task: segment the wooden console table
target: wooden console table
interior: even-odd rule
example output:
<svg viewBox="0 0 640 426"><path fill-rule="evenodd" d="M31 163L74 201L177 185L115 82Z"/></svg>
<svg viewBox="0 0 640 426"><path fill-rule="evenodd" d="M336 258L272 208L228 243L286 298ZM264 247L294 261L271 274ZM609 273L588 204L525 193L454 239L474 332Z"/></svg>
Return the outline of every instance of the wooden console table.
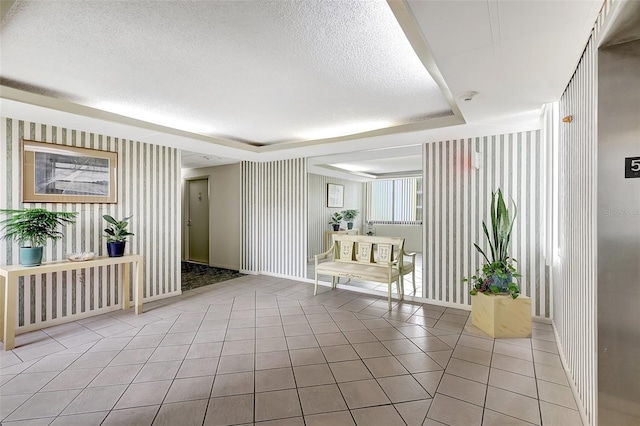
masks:
<svg viewBox="0 0 640 426"><path fill-rule="evenodd" d="M30 266L14 265L0 266L0 309L2 313L0 320L0 336L6 351L15 348L15 329L18 282L19 277L32 275L67 271L112 265L123 264L123 286L122 309L129 309L130 303L128 295L130 291L130 281L129 277L131 264L135 267L134 284L134 298L135 314L143 313L143 278L144 260L142 255L134 254L129 254L121 257L100 257L87 261L74 262L67 260L44 263L38 266Z"/></svg>

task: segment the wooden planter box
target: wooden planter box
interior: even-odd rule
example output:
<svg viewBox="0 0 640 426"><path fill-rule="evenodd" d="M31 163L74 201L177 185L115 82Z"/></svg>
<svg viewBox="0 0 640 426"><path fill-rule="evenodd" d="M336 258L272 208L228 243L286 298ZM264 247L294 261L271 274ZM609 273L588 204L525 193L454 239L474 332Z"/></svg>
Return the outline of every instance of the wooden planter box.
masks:
<svg viewBox="0 0 640 426"><path fill-rule="evenodd" d="M520 338L531 337L531 302L530 298L522 295L516 299L512 299L511 295L486 295L480 293L472 297L472 324L494 338Z"/></svg>

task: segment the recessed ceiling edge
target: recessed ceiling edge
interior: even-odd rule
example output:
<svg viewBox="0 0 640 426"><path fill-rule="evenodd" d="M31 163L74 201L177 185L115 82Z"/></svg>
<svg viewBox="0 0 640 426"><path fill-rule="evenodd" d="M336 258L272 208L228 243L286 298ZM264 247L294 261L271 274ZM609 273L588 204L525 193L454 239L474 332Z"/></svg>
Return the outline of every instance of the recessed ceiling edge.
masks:
<svg viewBox="0 0 640 426"><path fill-rule="evenodd" d="M464 120L461 116L455 115L448 115L450 116L441 117L412 123L389 127L353 134L331 138L292 142L285 142L276 144L260 146L256 152L271 152L288 149L302 148L334 143L350 141L374 137L403 133L407 133L465 124Z"/></svg>
<svg viewBox="0 0 640 426"><path fill-rule="evenodd" d="M435 62L432 51L418 25L410 8L405 0L387 0L387 3L417 56L436 83L449 105L454 115L460 119L460 122L455 124L467 124L463 116L455 101L453 96Z"/></svg>
<svg viewBox="0 0 640 426"><path fill-rule="evenodd" d="M32 93L6 86L0 84L0 98L57 111L105 121L147 130L154 133L163 133L183 137L214 144L255 153L258 151L257 147L240 142L185 131L140 120L90 107L42 95Z"/></svg>

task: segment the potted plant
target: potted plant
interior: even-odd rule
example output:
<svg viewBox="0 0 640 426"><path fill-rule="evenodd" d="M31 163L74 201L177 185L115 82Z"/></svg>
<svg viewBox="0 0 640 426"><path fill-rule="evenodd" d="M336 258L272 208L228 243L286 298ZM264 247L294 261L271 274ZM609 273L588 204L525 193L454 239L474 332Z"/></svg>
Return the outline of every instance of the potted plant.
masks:
<svg viewBox="0 0 640 426"><path fill-rule="evenodd" d="M136 235L127 231L128 221L132 216L126 217L119 221L109 215L103 215L103 219L112 225L105 229L104 229L107 239L107 249L109 257L121 257L124 253L126 242L126 237Z"/></svg>
<svg viewBox="0 0 640 426"><path fill-rule="evenodd" d="M471 278L472 287L470 293L472 295L489 292L496 294L501 293L509 293L513 299L517 298L520 292L518 285L512 280L521 276L517 271L513 263L518 262L509 256L508 252L513 226L517 212L513 201L514 211L512 218L499 188L492 196L490 216L491 220L491 235L485 222L482 223L484 233L486 237L490 252L490 258L478 244L474 243L475 248L483 257L486 262Z"/></svg>
<svg viewBox="0 0 640 426"><path fill-rule="evenodd" d="M343 218L343 217L340 212L336 212L331 216L329 224L332 225L334 231L339 231L341 222Z"/></svg>
<svg viewBox="0 0 640 426"><path fill-rule="evenodd" d="M353 227L353 220L358 216L359 212L358 210L354 209L348 209L341 212L344 220L347 222L347 229L352 229Z"/></svg>
<svg viewBox="0 0 640 426"><path fill-rule="evenodd" d="M75 216L79 213L75 212L55 212L40 208L30 208L32 209L12 210L0 210L0 212L10 217L0 222L3 226L4 234L3 239L13 239L19 242L20 246L20 263L24 266L37 266L42 263L43 251L43 247L49 239L53 240L61 238L63 235L58 229L59 226L64 226L75 223Z"/></svg>
<svg viewBox="0 0 640 426"><path fill-rule="evenodd" d="M513 216L509 211L499 188L492 196L490 216L491 224L490 232L486 222L482 222L484 232L489 249L489 254L478 245L474 243L475 248L484 258L485 262L471 278L472 312L472 323L493 337L525 337L531 333L531 316L530 299L524 297L516 301L520 294L519 285L513 280L521 277L514 266L515 260L509 256L509 248L513 227L517 213L516 206L513 202ZM508 303L510 299L515 303Z"/></svg>

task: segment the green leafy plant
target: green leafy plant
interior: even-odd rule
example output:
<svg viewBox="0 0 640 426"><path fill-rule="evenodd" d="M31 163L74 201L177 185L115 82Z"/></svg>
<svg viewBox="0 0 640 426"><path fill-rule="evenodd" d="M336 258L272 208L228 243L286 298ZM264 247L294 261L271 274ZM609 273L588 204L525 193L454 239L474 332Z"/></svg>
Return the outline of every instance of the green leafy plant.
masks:
<svg viewBox="0 0 640 426"><path fill-rule="evenodd" d="M335 212L331 217L329 223L329 224L334 225L340 225L343 218L342 214L338 212Z"/></svg>
<svg viewBox="0 0 640 426"><path fill-rule="evenodd" d="M4 232L3 239L13 239L17 241L22 245L26 247L39 247L44 246L49 239L53 240L61 238L63 236L62 232L58 231L58 226L64 226L75 223L75 218L78 212L55 212L40 208L31 208L33 209L11 210L0 210L0 213L7 215L9 217L0 222L3 227Z"/></svg>
<svg viewBox="0 0 640 426"><path fill-rule="evenodd" d="M353 222L353 221L359 214L359 210L353 209L346 209L348 210L343 210L341 213L343 217L343 219L347 222Z"/></svg>
<svg viewBox="0 0 640 426"><path fill-rule="evenodd" d="M108 243L109 242L123 242L128 238L126 237L136 235L132 233L127 231L128 221L132 216L126 217L119 221L109 215L103 215L103 219L108 222L111 226L103 230L105 231Z"/></svg>
<svg viewBox="0 0 640 426"><path fill-rule="evenodd" d="M484 220L482 225L489 247L488 255L479 245L474 243L476 250L482 255L486 262L469 280L465 278L463 281L470 281L472 287L470 291L471 295L488 292L494 293L507 292L515 299L519 296L520 290L518 284L512 279L521 277L513 264L518 262L509 256L508 252L514 223L517 215L517 209L512 200L514 212L512 217L507 207L500 188L492 196L490 216L491 222L491 234Z"/></svg>

